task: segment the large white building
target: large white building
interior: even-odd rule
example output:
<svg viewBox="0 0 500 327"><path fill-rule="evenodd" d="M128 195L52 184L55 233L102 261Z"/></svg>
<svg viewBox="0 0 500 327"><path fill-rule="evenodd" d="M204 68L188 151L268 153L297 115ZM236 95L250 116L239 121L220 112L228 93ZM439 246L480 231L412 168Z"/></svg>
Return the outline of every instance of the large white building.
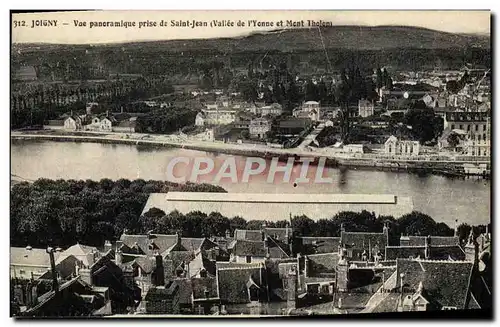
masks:
<svg viewBox="0 0 500 327"><path fill-rule="evenodd" d="M386 194L273 194L260 193L256 194L248 193L217 193L195 192L170 192L166 193L151 193L143 210L143 214L153 207L163 210L167 214L177 209L182 215L196 210L207 214L218 212L227 217L233 217L237 216L249 219L276 221L289 219L290 215L295 216L305 215L314 220L329 218L342 211L349 211L360 212L364 210L381 215L388 215L399 217L413 211L412 198Z"/></svg>

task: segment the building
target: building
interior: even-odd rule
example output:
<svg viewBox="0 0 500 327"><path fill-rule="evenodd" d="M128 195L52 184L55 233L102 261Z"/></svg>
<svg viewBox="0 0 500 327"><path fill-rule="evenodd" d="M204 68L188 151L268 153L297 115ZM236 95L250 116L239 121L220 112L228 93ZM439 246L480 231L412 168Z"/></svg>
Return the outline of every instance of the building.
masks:
<svg viewBox="0 0 500 327"><path fill-rule="evenodd" d="M64 129L69 130L75 131L83 129L82 128L82 120L79 116L75 115L72 115L70 116L64 120Z"/></svg>
<svg viewBox="0 0 500 327"><path fill-rule="evenodd" d="M397 217L413 211L413 204L411 198L385 194L286 194L288 195L278 194L226 193L183 192L170 192L166 193L151 193L143 210L143 214L154 207L169 213L176 210L184 214L194 211L200 211L205 213L218 212L227 217L239 216L248 219L268 220L269 221L288 220L291 215L305 215L314 220L331 217L342 211L352 211L359 212L363 210L372 211L380 215L389 215Z"/></svg>
<svg viewBox="0 0 500 327"><path fill-rule="evenodd" d="M264 138L266 137L266 133L270 131L271 129L271 123L268 119L264 118L255 118L250 121L249 130L250 135L253 137Z"/></svg>
<svg viewBox="0 0 500 327"><path fill-rule="evenodd" d="M205 109L198 113L195 119L195 125L198 126L224 125L226 125L234 122L236 118L236 110L232 109L221 109L217 108L215 109Z"/></svg>
<svg viewBox="0 0 500 327"><path fill-rule="evenodd" d="M179 284L174 281L170 281L167 285L154 287L149 289L146 295L143 300L145 308L147 314L177 314L180 312L179 303Z"/></svg>
<svg viewBox="0 0 500 327"><path fill-rule="evenodd" d="M30 246L24 247L10 247L10 272L11 278L28 279L32 278L37 279L48 271L51 266L49 254L48 254L46 249L33 248ZM60 254L60 250L54 253L56 261Z"/></svg>
<svg viewBox="0 0 500 327"><path fill-rule="evenodd" d="M277 103L272 103L274 104L264 106L259 108L258 111L258 113L259 111L261 116L278 116L282 114L283 113L283 109L281 105Z"/></svg>
<svg viewBox="0 0 500 327"><path fill-rule="evenodd" d="M220 302L224 304L257 303L267 301L269 296L267 285L265 269L265 265L262 263L231 263L217 266L217 280Z"/></svg>
<svg viewBox="0 0 500 327"><path fill-rule="evenodd" d="M465 131L467 134L465 148L466 154L472 156L490 156L491 152L491 147L490 143L491 139L491 120L488 113L474 112L449 112L445 114L444 123L444 133L457 129Z"/></svg>
<svg viewBox="0 0 500 327"><path fill-rule="evenodd" d="M346 232L342 224L341 226L340 247L344 249L346 259L350 260L369 261L374 261L376 258L381 256L389 242L388 235L388 227L384 225L382 233L364 232Z"/></svg>
<svg viewBox="0 0 500 327"><path fill-rule="evenodd" d="M367 100L359 100L358 103L358 113L359 117L363 117L364 118L369 117L374 115L374 103Z"/></svg>
<svg viewBox="0 0 500 327"><path fill-rule="evenodd" d="M420 151L420 143L417 141L404 140L400 140L394 136L392 134L384 144L384 153L387 155L396 155L415 156L419 155Z"/></svg>
<svg viewBox="0 0 500 327"><path fill-rule="evenodd" d="M282 135L292 136L296 136L311 126L311 120L307 118L287 118L289 119L284 119L279 121L278 126L278 133Z"/></svg>

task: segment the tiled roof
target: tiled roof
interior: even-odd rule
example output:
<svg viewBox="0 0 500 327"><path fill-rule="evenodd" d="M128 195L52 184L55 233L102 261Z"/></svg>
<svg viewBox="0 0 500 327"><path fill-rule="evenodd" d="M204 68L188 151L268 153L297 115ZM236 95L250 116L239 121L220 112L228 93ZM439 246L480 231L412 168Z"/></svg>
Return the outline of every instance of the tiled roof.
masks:
<svg viewBox="0 0 500 327"><path fill-rule="evenodd" d="M309 262L308 271L308 276L314 276L321 273L328 273L335 272L336 267L339 260L339 256L338 253L326 253L324 254L320 254L308 255L307 258Z"/></svg>
<svg viewBox="0 0 500 327"><path fill-rule="evenodd" d="M313 246L315 252L311 253L330 253L338 251L338 249L340 242L340 237L301 237L302 244L307 246L309 245Z"/></svg>
<svg viewBox="0 0 500 327"><path fill-rule="evenodd" d="M184 263L187 264L193 259L194 259L194 253L189 251L172 251L165 257L164 264L166 268L166 271L174 275L176 270L180 265Z"/></svg>
<svg viewBox="0 0 500 327"><path fill-rule="evenodd" d="M203 257L202 253L201 252L196 255L194 259L189 262L189 277L195 276L200 273L200 271L204 269L209 275L214 276L215 276L215 272L216 268L215 263Z"/></svg>
<svg viewBox="0 0 500 327"><path fill-rule="evenodd" d="M179 303L182 304L191 304L192 302L192 293L193 293L191 280L186 278L182 279L176 279L175 278L174 283L179 286Z"/></svg>
<svg viewBox="0 0 500 327"><path fill-rule="evenodd" d="M156 253L154 252L162 253L177 243L177 235L173 235L151 234L150 236L146 235L134 235L122 234L120 239L123 243L122 252L127 253L153 255ZM150 249L149 245L152 245L152 249Z"/></svg>
<svg viewBox="0 0 500 327"><path fill-rule="evenodd" d="M46 249L32 248L29 250L23 247L10 247L10 265L30 265L44 267L50 267L50 259L49 255L46 251ZM54 252L54 256L56 260L59 256L61 252Z"/></svg>
<svg viewBox="0 0 500 327"><path fill-rule="evenodd" d="M78 260L82 261L85 266L90 266L95 262L93 257L94 253L100 253L96 247L87 246L78 243L76 244L61 252L61 253L58 259L56 259L56 263L58 263L68 256L75 256Z"/></svg>
<svg viewBox="0 0 500 327"><path fill-rule="evenodd" d="M381 252L387 244L387 235L383 233L354 232L349 232L341 231L341 244L345 246L360 249L364 249L368 250L371 245L372 251L377 245Z"/></svg>
<svg viewBox="0 0 500 327"><path fill-rule="evenodd" d="M454 236L449 237L447 236L431 236L430 239L430 243L432 246L437 245L458 245L459 243L459 238ZM406 236L409 241L408 245L413 246L421 246L425 245L426 240L427 236ZM405 238L405 236L402 236L401 239Z"/></svg>
<svg viewBox="0 0 500 327"><path fill-rule="evenodd" d="M187 251L195 251L199 249L205 240L205 238L183 238L185 237L181 238L181 246Z"/></svg>
<svg viewBox="0 0 500 327"><path fill-rule="evenodd" d="M213 277L208 277L206 278L192 278L191 280L193 295L194 300L201 299L205 299L207 296L204 291L208 291L208 298L219 298L217 284L217 279Z"/></svg>
<svg viewBox="0 0 500 327"><path fill-rule="evenodd" d="M264 232L269 236L276 240L280 241L284 241L286 243L288 242L287 235L287 229L288 231L288 237L291 237L293 233L293 229L289 227L285 228L276 228L266 227L265 229L264 227Z"/></svg>
<svg viewBox="0 0 500 327"><path fill-rule="evenodd" d="M237 240L235 244L233 249L233 253L238 256L246 256L265 257L267 253L263 241L251 241Z"/></svg>
<svg viewBox="0 0 500 327"><path fill-rule="evenodd" d="M425 258L425 246L387 246L386 249L385 260L390 260L401 259L406 258L407 259L411 257L414 258L420 257L421 259ZM444 245L438 246L430 246L430 259L437 260L446 260L450 259L455 260L465 260L465 254L461 247L457 245L450 246Z"/></svg>
<svg viewBox="0 0 500 327"><path fill-rule="evenodd" d="M164 287L153 287L149 289L145 297L146 302L147 301L160 301L165 300L165 298L171 297L176 286L173 282L169 285Z"/></svg>
<svg viewBox="0 0 500 327"><path fill-rule="evenodd" d="M262 232L259 230L246 230L236 229L234 233L234 237L236 240L255 241L262 241Z"/></svg>
<svg viewBox="0 0 500 327"><path fill-rule="evenodd" d="M240 267L236 268L230 268L218 269L217 273L219 294L220 300L229 303L248 303L248 293L247 284L250 278L259 286L263 286L264 284L262 278L263 273L262 268L254 267L256 268L245 268Z"/></svg>
<svg viewBox="0 0 500 327"><path fill-rule="evenodd" d="M405 293L415 293L421 281L423 286L426 291L428 300L440 306L447 306L456 307L463 310L465 307L467 295L469 291L469 285L473 266L473 262L457 261L445 261L417 260L397 259L397 277L403 272L404 276L403 281ZM397 279L397 287L400 287L400 278Z"/></svg>
<svg viewBox="0 0 500 327"><path fill-rule="evenodd" d="M72 255L68 256L67 256L61 260L56 264L56 270L61 278L66 279L74 274L76 274L76 264L81 261L74 256ZM51 279L52 277L52 273L49 269L48 271L38 278L41 279Z"/></svg>
<svg viewBox="0 0 500 327"><path fill-rule="evenodd" d="M135 259L135 264L139 266L146 274L150 274L156 267L156 259L153 257L139 257Z"/></svg>

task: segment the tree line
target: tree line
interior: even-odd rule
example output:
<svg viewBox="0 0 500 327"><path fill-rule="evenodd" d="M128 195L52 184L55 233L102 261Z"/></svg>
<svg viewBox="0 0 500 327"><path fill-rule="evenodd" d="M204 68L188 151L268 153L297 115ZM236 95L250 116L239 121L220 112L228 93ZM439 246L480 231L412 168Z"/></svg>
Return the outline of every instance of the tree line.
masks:
<svg viewBox="0 0 500 327"><path fill-rule="evenodd" d="M139 218L150 193L176 191L225 192L223 188L207 184L179 184L162 181L146 181L141 179L133 180L121 179L114 181L105 178L99 181L85 180L59 180L39 179L32 183L24 182L13 185L11 190L10 221L10 232L11 246L25 246L29 245L35 247L58 246L62 247L72 245L78 241L83 244L98 246L102 245L105 240L116 240L129 225Z"/></svg>
<svg viewBox="0 0 500 327"><path fill-rule="evenodd" d="M291 218L290 222L285 220L277 221L247 220L241 217L226 217L216 212L208 214L196 211L183 214L177 211L166 213L156 207L141 215L150 193L174 191L201 192L226 192L222 187L205 184L178 184L170 182L120 179L115 181L106 178L99 181L85 180L58 180L40 179L32 183L23 182L13 185L11 192L10 246L23 246L44 247L48 246L65 247L78 243L101 247L105 240L118 240L124 231L134 234L145 234L151 231L164 234L180 233L183 237L202 237L225 236L227 231L233 234L235 229L259 230L265 222L268 227L285 227L289 222L299 235L316 236L340 236L341 223L347 231L382 232L384 224L389 225L390 244L399 244L400 235L422 235L453 236L454 230L444 223L435 221L428 215L418 212L413 212L397 218L390 216L378 216L372 212L341 212L330 218L315 220L305 216L296 216ZM458 233L461 239L466 240L472 227L476 235L486 230L486 226L472 226L462 223L458 228Z"/></svg>

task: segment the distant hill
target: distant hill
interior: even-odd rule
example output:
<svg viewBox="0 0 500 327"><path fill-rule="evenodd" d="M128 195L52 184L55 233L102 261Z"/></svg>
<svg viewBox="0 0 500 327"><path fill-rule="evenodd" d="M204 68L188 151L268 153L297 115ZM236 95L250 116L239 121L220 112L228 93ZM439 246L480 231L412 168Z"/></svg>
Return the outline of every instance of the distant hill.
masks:
<svg viewBox="0 0 500 327"><path fill-rule="evenodd" d="M137 47L148 48L159 48L168 52L209 50L230 53L252 51L276 51L287 52L323 50L323 42L326 49L377 50L404 49L450 49L472 47L490 49L490 37L486 36L448 33L424 28L397 26L379 26L375 27L359 26L334 26L321 28L322 42L318 28L312 28L290 29L256 33L242 37L228 38L154 41L137 42L120 44L97 45L92 47L96 48L123 47L128 49ZM70 48L76 46L40 44L17 44L13 46L13 50L30 50L34 51L48 49L52 50L57 47ZM89 47L89 45L81 45L81 47Z"/></svg>

